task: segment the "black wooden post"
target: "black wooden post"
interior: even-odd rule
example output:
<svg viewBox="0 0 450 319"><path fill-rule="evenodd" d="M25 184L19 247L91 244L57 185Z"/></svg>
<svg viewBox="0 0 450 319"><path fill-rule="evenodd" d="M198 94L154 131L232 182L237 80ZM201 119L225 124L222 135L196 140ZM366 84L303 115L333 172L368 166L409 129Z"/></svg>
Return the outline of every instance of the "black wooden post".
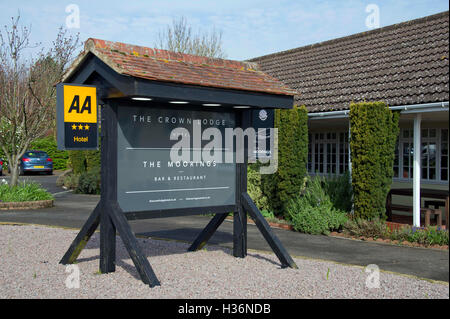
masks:
<svg viewBox="0 0 450 319"><path fill-rule="evenodd" d="M234 212L233 219L233 256L243 258L247 255L247 218L246 213L242 206L240 194L247 191L247 178L248 146L249 140L246 141L244 136L244 149L242 150L244 153L244 163L237 163L236 166L237 173L236 180L236 200L238 209ZM242 110L236 113L238 127L240 127L245 131L251 124L250 110Z"/></svg>
<svg viewBox="0 0 450 319"><path fill-rule="evenodd" d="M115 272L116 244L116 230L108 211L109 203L115 202L117 198L117 190L116 186L117 180L117 150L117 145L115 136L117 136L116 113L112 106L107 104L102 109L101 116L102 114L101 157L101 196L100 205L101 209L100 222L100 272L103 273Z"/></svg>
<svg viewBox="0 0 450 319"><path fill-rule="evenodd" d="M233 217L233 256L243 258L247 255L247 217L242 205L240 195L244 190L244 186L246 191L247 184L246 163L236 164L238 174L237 175L237 184L236 192L238 197L237 201L237 205L238 209L234 212Z"/></svg>
<svg viewBox="0 0 450 319"><path fill-rule="evenodd" d="M137 239L132 231L130 226L126 218L124 213L116 202L108 206L107 209L112 220L117 228L123 242L143 282L147 284L151 287L158 286L160 285L160 283L156 276L145 255L139 245Z"/></svg>
<svg viewBox="0 0 450 319"><path fill-rule="evenodd" d="M100 203L98 203L96 207L87 220L76 237L73 241L71 245L59 263L66 265L67 264L73 264L76 260L83 249L97 228L100 222L100 211L101 213Z"/></svg>
<svg viewBox="0 0 450 319"><path fill-rule="evenodd" d="M213 218L202 231L194 241L188 249L188 251L196 251L202 249L214 233L223 222L226 219L227 215L226 213L222 214L216 214Z"/></svg>
<svg viewBox="0 0 450 319"><path fill-rule="evenodd" d="M283 267L289 267L297 269L297 266L278 238L274 233L267 222L250 197L247 193L243 193L241 197L242 197L242 203L245 209L253 220L265 239L280 261Z"/></svg>

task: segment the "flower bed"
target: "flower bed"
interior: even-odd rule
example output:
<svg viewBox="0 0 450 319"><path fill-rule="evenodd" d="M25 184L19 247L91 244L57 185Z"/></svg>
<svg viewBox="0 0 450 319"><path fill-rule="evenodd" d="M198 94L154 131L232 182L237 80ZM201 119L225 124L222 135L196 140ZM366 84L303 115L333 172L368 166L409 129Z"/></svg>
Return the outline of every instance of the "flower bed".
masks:
<svg viewBox="0 0 450 319"><path fill-rule="evenodd" d="M381 220L377 219L370 221L359 219L355 219L349 221L344 227L343 232L334 232L330 235L337 236L341 236L354 239L381 242L414 247L427 247L443 249L448 249L449 239L449 232L446 230L439 227L435 227L419 228L408 225L392 223L389 224Z"/></svg>
<svg viewBox="0 0 450 319"><path fill-rule="evenodd" d="M34 182L22 182L11 188L5 180L2 180L0 184L0 210L32 209L46 208L53 206L53 196L44 189L38 184Z"/></svg>
<svg viewBox="0 0 450 319"><path fill-rule="evenodd" d="M52 200L41 200L39 201L35 201L13 202L0 202L0 210L13 210L32 209L36 209L52 207L54 201Z"/></svg>

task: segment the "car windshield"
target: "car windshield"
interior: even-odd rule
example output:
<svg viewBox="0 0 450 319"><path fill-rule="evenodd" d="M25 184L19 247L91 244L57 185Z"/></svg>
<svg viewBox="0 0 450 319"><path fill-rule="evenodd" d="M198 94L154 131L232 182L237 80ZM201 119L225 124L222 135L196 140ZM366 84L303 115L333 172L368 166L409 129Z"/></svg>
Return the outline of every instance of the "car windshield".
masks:
<svg viewBox="0 0 450 319"><path fill-rule="evenodd" d="M24 155L24 157L33 158L43 158L47 157L47 153L46 152L38 151L36 152L26 152Z"/></svg>

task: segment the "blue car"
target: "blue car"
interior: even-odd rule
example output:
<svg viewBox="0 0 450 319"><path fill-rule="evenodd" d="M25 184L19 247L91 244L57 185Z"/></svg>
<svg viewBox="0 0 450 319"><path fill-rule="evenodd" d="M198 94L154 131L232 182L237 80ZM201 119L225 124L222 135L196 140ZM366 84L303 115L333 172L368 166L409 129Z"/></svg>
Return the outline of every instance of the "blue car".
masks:
<svg viewBox="0 0 450 319"><path fill-rule="evenodd" d="M50 175L54 174L53 173L53 162L46 152L42 151L38 151L30 150L31 151L26 151L20 159L20 174L23 175L28 172L44 172Z"/></svg>

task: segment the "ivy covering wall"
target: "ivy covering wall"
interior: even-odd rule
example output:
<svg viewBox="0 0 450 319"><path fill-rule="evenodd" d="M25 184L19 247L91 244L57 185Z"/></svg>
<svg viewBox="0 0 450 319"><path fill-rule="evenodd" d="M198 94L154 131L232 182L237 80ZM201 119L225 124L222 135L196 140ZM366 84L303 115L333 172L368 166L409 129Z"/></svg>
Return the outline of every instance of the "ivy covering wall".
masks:
<svg viewBox="0 0 450 319"><path fill-rule="evenodd" d="M352 165L352 185L354 197L354 212L356 217L362 218L370 220L380 216L385 217L385 211L386 197L392 183L392 179L394 174L393 167L395 156L395 147L399 132L399 113L391 111L385 103L381 102L363 102L350 104L350 142Z"/></svg>

